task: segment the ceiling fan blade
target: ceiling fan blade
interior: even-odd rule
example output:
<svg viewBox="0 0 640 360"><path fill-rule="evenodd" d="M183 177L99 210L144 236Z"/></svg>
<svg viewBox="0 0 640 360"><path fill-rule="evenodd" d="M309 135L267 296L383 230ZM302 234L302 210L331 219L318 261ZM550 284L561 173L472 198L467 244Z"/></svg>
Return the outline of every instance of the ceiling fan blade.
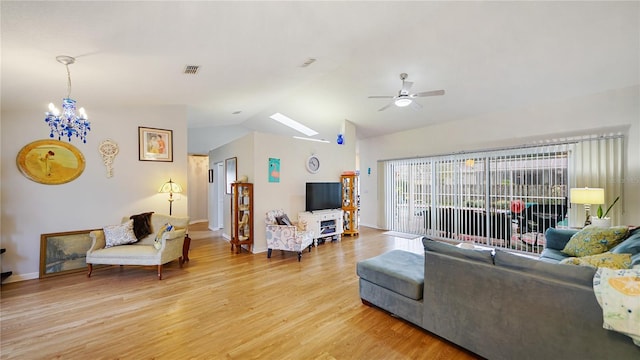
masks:
<svg viewBox="0 0 640 360"><path fill-rule="evenodd" d="M418 103L414 100L410 105L412 109L417 111L421 109L422 109L422 105Z"/></svg>
<svg viewBox="0 0 640 360"><path fill-rule="evenodd" d="M435 91L431 91L416 93L411 96L418 97L435 96L444 95L446 91L442 90L436 90Z"/></svg>
<svg viewBox="0 0 640 360"><path fill-rule="evenodd" d="M368 98L394 98L394 96L368 96Z"/></svg>
<svg viewBox="0 0 640 360"><path fill-rule="evenodd" d="M390 103L379 109L378 111L382 111L386 109L392 105L393 103L394 102L390 102Z"/></svg>
<svg viewBox="0 0 640 360"><path fill-rule="evenodd" d="M411 88L413 84L413 82L405 81L403 81L403 86L400 92L402 94L406 94L408 95Z"/></svg>

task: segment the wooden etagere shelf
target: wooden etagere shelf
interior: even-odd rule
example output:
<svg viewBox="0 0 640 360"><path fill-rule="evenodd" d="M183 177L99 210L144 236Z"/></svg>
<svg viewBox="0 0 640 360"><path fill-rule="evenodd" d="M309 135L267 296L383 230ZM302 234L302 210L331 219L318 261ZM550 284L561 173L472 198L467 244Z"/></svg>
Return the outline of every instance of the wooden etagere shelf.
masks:
<svg viewBox="0 0 640 360"><path fill-rule="evenodd" d="M253 245L254 237L254 230L253 226L254 222L253 213L253 183L233 183L231 187L231 250L240 253L243 247L250 252Z"/></svg>
<svg viewBox="0 0 640 360"><path fill-rule="evenodd" d="M359 176L354 173L352 174L345 174L341 175L342 191L343 228L343 234L353 236L358 235L359 231Z"/></svg>

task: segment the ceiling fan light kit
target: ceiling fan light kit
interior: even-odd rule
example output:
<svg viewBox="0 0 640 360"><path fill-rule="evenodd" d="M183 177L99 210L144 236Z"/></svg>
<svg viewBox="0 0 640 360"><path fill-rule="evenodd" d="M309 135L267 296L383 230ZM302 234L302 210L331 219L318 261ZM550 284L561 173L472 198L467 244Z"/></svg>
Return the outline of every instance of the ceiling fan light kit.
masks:
<svg viewBox="0 0 640 360"><path fill-rule="evenodd" d="M392 102L379 109L378 111L382 111L392 105L399 107L406 107L410 105L414 110L418 110L423 107L412 99L418 97L437 96L444 95L444 90L437 90L424 92L420 92L411 94L409 92L414 82L405 81L409 76L405 73L401 73L400 78L402 81L402 87L399 91L397 96L369 96L369 98L383 98L392 99Z"/></svg>
<svg viewBox="0 0 640 360"><path fill-rule="evenodd" d="M401 96L397 98L396 98L394 102L395 105L399 107L405 107L411 104L413 100L405 96Z"/></svg>

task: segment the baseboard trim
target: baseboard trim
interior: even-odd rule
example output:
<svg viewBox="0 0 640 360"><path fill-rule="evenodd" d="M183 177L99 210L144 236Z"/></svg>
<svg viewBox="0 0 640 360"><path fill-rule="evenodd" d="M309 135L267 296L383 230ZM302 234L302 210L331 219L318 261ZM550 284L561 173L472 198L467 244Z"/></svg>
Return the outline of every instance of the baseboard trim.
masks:
<svg viewBox="0 0 640 360"><path fill-rule="evenodd" d="M3 283L4 284L23 281L35 279L39 278L39 273L35 272L37 273L16 274L15 273L8 277Z"/></svg>

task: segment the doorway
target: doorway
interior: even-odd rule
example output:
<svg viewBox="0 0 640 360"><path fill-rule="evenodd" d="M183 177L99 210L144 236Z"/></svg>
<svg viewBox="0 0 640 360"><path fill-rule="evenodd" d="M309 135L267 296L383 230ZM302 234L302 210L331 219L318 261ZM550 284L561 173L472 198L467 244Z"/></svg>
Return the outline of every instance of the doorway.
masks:
<svg viewBox="0 0 640 360"><path fill-rule="evenodd" d="M210 228L213 230L223 229L224 225L224 203L225 195L224 172L224 162L218 162L213 165L214 173L214 181L210 185L210 197L209 201L211 218L209 220Z"/></svg>

